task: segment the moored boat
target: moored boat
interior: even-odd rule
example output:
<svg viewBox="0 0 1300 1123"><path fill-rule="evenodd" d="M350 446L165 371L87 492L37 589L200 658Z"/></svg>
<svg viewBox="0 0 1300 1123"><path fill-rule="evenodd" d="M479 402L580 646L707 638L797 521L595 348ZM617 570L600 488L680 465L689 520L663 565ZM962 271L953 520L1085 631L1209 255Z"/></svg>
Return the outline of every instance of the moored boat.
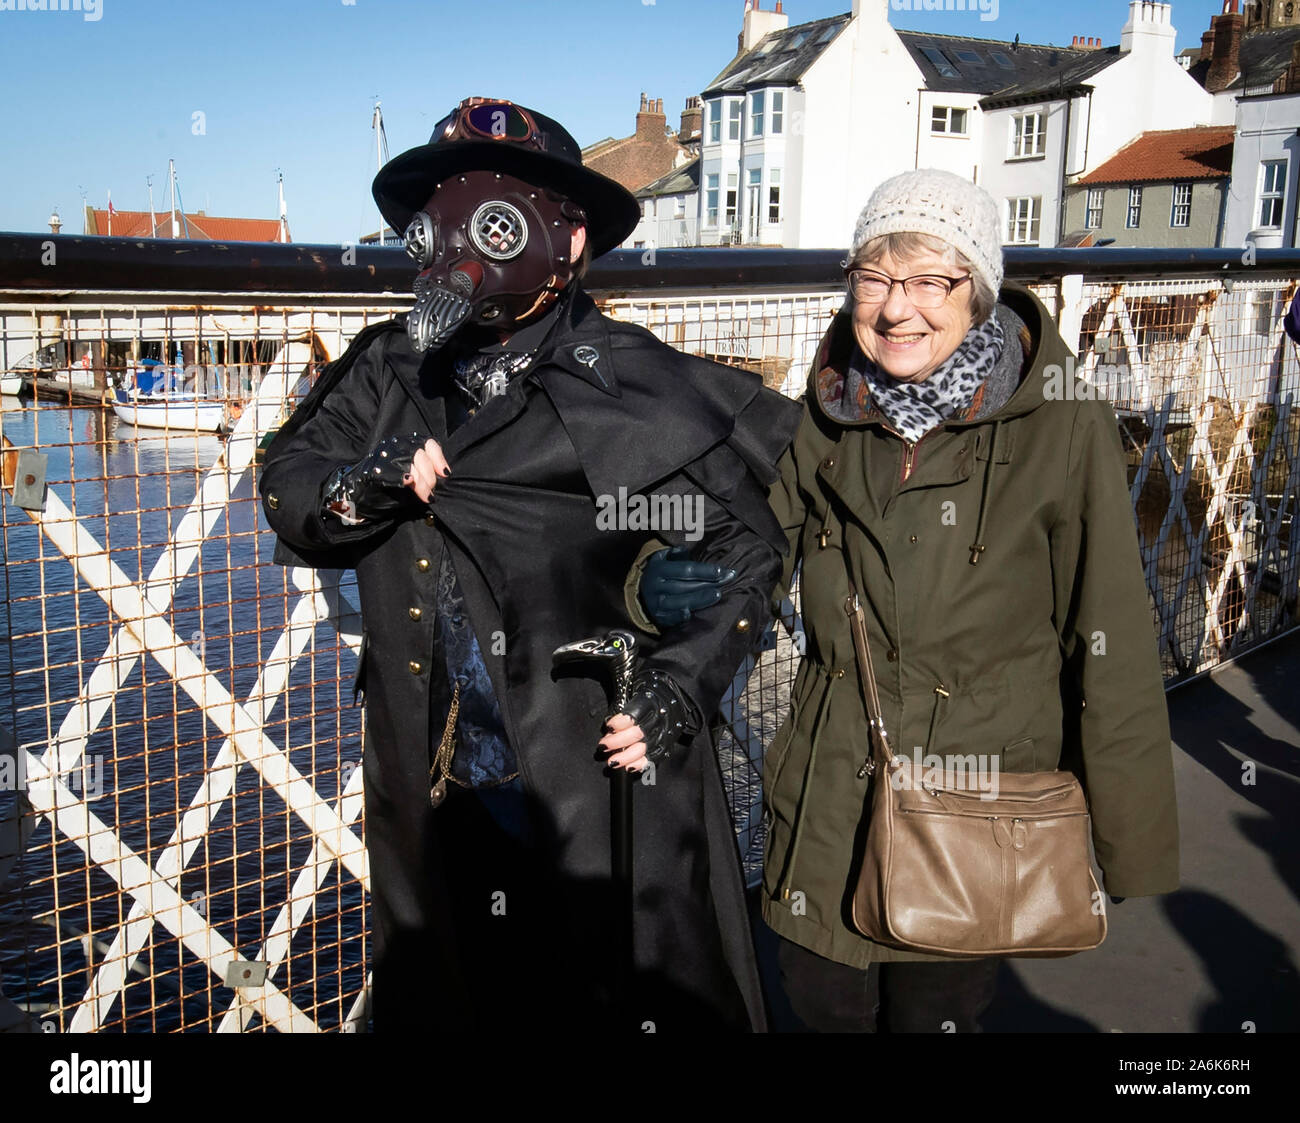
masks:
<svg viewBox="0 0 1300 1123"><path fill-rule="evenodd" d="M140 428L157 428L204 432L224 432L227 428L227 405L225 401L203 398L190 394L145 394L127 391L119 387L114 390L113 410L121 421Z"/></svg>

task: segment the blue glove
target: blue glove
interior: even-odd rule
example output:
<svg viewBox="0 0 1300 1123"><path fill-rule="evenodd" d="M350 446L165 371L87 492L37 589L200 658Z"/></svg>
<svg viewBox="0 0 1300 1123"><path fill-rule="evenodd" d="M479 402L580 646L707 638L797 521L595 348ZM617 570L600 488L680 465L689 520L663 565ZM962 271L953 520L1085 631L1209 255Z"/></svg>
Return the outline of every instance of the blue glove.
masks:
<svg viewBox="0 0 1300 1123"><path fill-rule="evenodd" d="M736 578L736 571L712 564L691 561L688 546L675 546L652 554L645 565L639 587L640 599L650 619L661 628L679 625L688 621L694 612L718 603L722 597L722 588Z"/></svg>

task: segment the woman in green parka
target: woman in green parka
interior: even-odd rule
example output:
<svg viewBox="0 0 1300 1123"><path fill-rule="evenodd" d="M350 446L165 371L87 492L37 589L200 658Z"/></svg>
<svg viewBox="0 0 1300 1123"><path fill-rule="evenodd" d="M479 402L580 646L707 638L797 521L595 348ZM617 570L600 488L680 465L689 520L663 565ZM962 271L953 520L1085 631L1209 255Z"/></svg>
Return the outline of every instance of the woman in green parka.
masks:
<svg viewBox="0 0 1300 1123"><path fill-rule="evenodd" d="M780 589L799 567L805 645L787 718L765 756L764 797L770 823L762 890L764 919L779 934L783 983L796 1014L813 1030L972 1031L992 998L997 959L955 960L891 949L860 936L849 913L867 814L867 722L844 605L850 572L863 601L886 727L897 752L943 755L984 754L1002 772L1073 767L1081 773L1090 805L1095 854L1111 899L1171 892L1178 886L1178 841L1169 723L1115 415L1074 379L1070 353L1042 304L1023 287L1003 283L998 207L985 191L950 173L924 169L894 177L876 189L857 223L846 271L850 297L824 339L804 397L804 417L769 499L791 542Z"/></svg>

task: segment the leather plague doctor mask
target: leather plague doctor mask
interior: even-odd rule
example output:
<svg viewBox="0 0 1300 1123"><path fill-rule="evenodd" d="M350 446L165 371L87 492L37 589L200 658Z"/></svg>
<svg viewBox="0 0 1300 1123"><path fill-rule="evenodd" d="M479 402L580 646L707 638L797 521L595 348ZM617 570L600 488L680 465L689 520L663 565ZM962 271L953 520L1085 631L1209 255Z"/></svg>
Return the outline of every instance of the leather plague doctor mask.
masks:
<svg viewBox="0 0 1300 1123"><path fill-rule="evenodd" d="M507 330L544 312L567 286L574 272L569 257L573 224L587 221L583 208L553 191L533 186L505 173L477 170L455 175L437 186L423 210L415 212L405 232L406 250L422 268L414 283L415 304L407 318L407 334L413 348L420 353L442 346L463 324L473 324Z"/></svg>

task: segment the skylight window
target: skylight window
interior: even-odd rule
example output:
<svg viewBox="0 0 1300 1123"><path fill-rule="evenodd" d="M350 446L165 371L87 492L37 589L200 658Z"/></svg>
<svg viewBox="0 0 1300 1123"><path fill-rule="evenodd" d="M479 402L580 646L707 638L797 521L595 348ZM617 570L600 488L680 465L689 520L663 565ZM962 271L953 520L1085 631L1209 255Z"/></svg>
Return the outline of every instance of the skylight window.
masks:
<svg viewBox="0 0 1300 1123"><path fill-rule="evenodd" d="M825 29L817 41L820 44L828 42L836 36L841 28L837 25L832 25Z"/></svg>
<svg viewBox="0 0 1300 1123"><path fill-rule="evenodd" d="M1005 69L1015 69L1015 64L1005 53L997 51L991 51L990 56L997 65Z"/></svg>
<svg viewBox="0 0 1300 1123"><path fill-rule="evenodd" d="M957 49L953 52L958 61L980 65L984 62L976 51L969 49Z"/></svg>
<svg viewBox="0 0 1300 1123"><path fill-rule="evenodd" d="M795 49L800 47L808 40L810 33L806 31L801 31L796 34L788 44L788 49Z"/></svg>
<svg viewBox="0 0 1300 1123"><path fill-rule="evenodd" d="M944 55L940 50L934 47L922 47L921 50L923 54L934 66L941 77L950 78L956 78L960 76L959 71Z"/></svg>

